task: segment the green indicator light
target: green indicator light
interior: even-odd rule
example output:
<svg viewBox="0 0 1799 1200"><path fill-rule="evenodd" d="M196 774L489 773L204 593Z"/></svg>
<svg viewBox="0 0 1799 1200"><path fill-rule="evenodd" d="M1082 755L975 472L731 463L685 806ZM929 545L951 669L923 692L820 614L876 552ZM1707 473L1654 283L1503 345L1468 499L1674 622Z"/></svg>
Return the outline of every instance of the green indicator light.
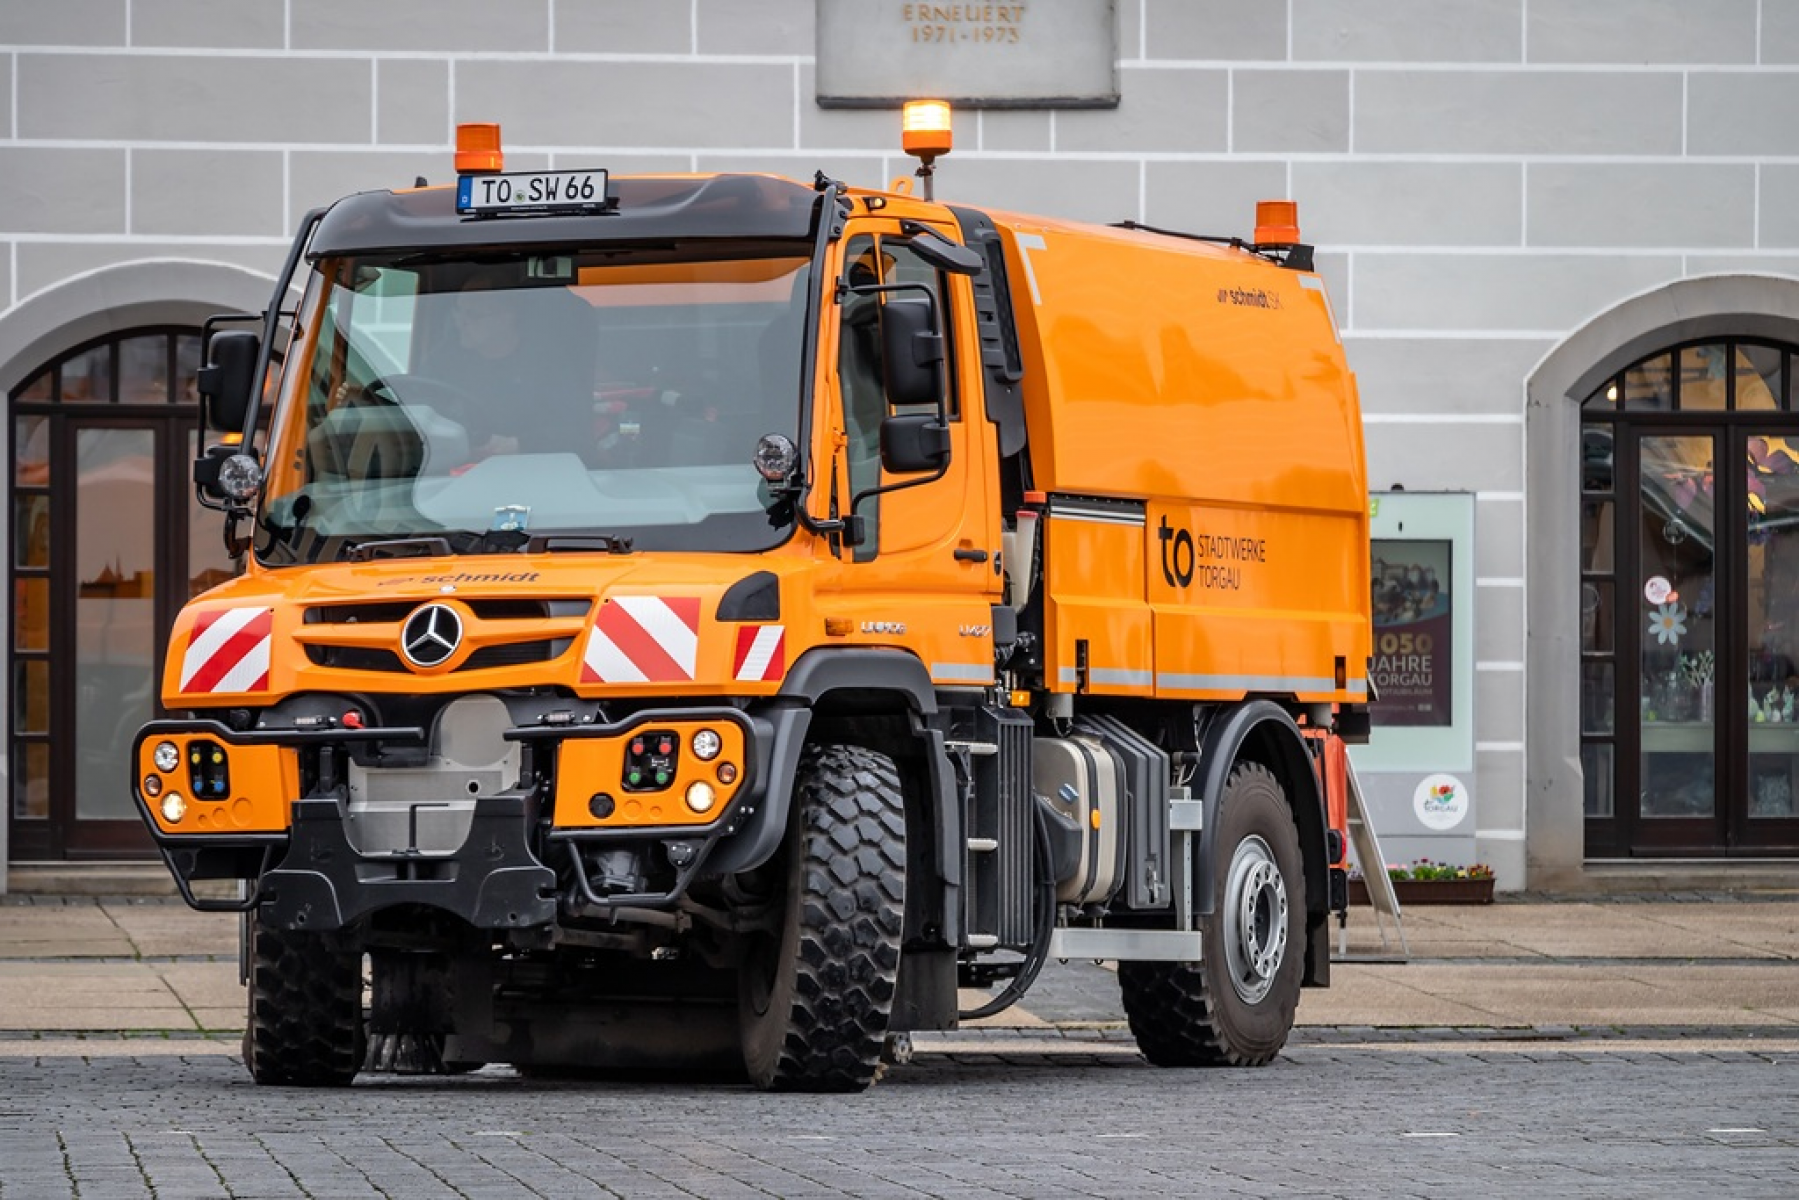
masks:
<svg viewBox="0 0 1799 1200"><path fill-rule="evenodd" d="M658 785L666 785L670 777L668 772L662 771L656 772L656 781Z"/></svg>
<svg viewBox="0 0 1799 1200"><path fill-rule="evenodd" d="M640 782L642 777L641 772L633 770L627 775L627 781L634 786Z"/></svg>

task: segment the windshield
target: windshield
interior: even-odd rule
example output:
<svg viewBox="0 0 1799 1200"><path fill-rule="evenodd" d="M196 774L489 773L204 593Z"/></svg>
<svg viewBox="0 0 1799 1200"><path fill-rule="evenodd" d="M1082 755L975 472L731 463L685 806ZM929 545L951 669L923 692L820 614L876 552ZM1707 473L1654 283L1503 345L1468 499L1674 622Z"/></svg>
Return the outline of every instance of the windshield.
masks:
<svg viewBox="0 0 1799 1200"><path fill-rule="evenodd" d="M810 274L808 248L780 242L720 258L682 249L568 251L448 260L341 258L320 263L300 318L305 344L290 351L256 538L257 557L269 566L408 553L499 553L550 546L661 549L756 551L777 544L789 534L790 506L772 502L751 460L758 439L773 432L798 440L803 317Z"/></svg>

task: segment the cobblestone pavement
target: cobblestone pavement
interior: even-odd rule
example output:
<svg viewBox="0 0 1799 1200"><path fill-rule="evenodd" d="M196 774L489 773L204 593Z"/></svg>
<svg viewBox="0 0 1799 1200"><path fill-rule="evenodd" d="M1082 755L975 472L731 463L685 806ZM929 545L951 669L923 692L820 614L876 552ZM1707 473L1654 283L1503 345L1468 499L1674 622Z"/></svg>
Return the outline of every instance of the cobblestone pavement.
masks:
<svg viewBox="0 0 1799 1200"><path fill-rule="evenodd" d="M1142 1063L1121 1030L1007 1030L922 1039L918 1055L861 1097L766 1096L729 1082L631 1080L533 1081L498 1067L460 1078L373 1077L344 1092L255 1088L226 1044L212 1040L45 1037L0 1057L0 1196L11 1197L684 1197L1400 1196L1427 1197L1688 1195L1785 1198L1799 1193L1799 1045L1789 1029L1505 1033L1491 1030L1303 1029L1271 1068L1242 1071L1160 1071Z"/></svg>
<svg viewBox="0 0 1799 1200"><path fill-rule="evenodd" d="M617 1079L564 1082L529 1081L500 1066L459 1078L366 1077L346 1092L255 1088L235 1056L244 996L235 979L235 927L164 904L0 905L0 1200L132 1197L882 1197L1265 1196L1332 1197L1799 1197L1799 904L1782 903L1519 904L1419 915L1410 965L1346 962L1329 992L1307 992L1288 1051L1263 1071L1159 1072L1138 1058L1122 1021L1115 975L1090 963L1049 969L1007 1026L918 1039L918 1054L864 1096L763 1096L734 1081Z"/></svg>

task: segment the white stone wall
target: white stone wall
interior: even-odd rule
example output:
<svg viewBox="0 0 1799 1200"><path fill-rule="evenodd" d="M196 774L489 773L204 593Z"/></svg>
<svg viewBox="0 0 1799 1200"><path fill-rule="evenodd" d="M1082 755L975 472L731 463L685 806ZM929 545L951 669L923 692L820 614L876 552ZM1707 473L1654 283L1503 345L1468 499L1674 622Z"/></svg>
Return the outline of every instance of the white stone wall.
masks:
<svg viewBox="0 0 1799 1200"><path fill-rule="evenodd" d="M1524 377L1550 348L1603 309L1675 279L1725 270L1794 271L1799 241L1799 0L1118 0L1121 102L1117 110L959 112L956 153L939 166L939 197L1102 220L1129 218L1207 232L1248 233L1255 199L1291 194L1329 280L1368 412L1371 486L1471 490L1478 494L1478 760L1475 784L1482 848L1510 887L1523 883L1526 704L1523 640L1531 538L1525 524ZM511 168L599 163L619 171L755 169L876 184L905 171L892 112L822 111L813 102L813 0L0 0L0 311L92 269L145 258L204 259L272 272L302 211L353 189L447 179L455 120L501 121ZM0 364L10 381L35 363Z"/></svg>

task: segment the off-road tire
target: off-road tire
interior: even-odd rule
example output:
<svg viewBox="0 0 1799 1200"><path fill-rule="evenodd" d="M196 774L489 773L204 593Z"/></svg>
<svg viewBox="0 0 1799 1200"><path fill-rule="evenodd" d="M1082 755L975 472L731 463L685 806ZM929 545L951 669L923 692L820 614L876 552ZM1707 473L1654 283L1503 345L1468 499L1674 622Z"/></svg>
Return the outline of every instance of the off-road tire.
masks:
<svg viewBox="0 0 1799 1200"><path fill-rule="evenodd" d="M250 922L249 1011L242 1049L246 1067L258 1084L306 1087L340 1087L350 1085L365 1059L362 1001L362 953L354 938L340 932L298 932L270 929L254 916Z"/></svg>
<svg viewBox="0 0 1799 1200"><path fill-rule="evenodd" d="M1242 762L1232 769L1218 807L1218 859L1213 879L1213 913L1201 919L1203 961L1198 964L1121 961L1118 972L1125 1011L1140 1051L1156 1066L1261 1066L1281 1051L1293 1024L1302 979L1306 912L1303 871L1297 830L1281 784L1265 766ZM1284 936L1277 964L1244 973L1242 990L1232 978L1230 938L1242 952L1283 934L1274 925L1284 919ZM1240 883L1250 882L1253 931L1246 928L1239 911L1232 911L1229 899L1234 861ZM1284 892L1285 913L1275 913L1279 892ZM1246 1000L1244 991L1264 993Z"/></svg>
<svg viewBox="0 0 1799 1200"><path fill-rule="evenodd" d="M740 973L740 1021L745 1066L752 1082L766 1091L855 1092L869 1087L879 1070L896 983L905 911L905 822L902 786L893 761L885 755L852 745L807 746L797 771L787 843L785 910L778 938L762 938Z"/></svg>

